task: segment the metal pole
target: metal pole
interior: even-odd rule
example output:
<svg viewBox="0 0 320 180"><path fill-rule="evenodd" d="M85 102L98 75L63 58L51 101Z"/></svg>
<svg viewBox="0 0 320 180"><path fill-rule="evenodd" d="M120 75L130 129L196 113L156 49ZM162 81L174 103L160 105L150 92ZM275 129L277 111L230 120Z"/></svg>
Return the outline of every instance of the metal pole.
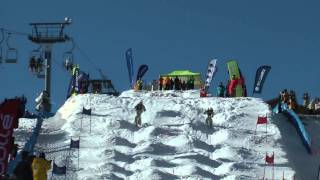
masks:
<svg viewBox="0 0 320 180"><path fill-rule="evenodd" d="M51 95L51 64L52 52L52 48L51 44L46 44L45 47L45 90L47 91L49 98Z"/></svg>
<svg viewBox="0 0 320 180"><path fill-rule="evenodd" d="M46 44L44 45L45 53L45 89L48 94L50 109L49 107L48 112L52 111L51 110L51 79L51 66L52 50L52 45L50 44Z"/></svg>

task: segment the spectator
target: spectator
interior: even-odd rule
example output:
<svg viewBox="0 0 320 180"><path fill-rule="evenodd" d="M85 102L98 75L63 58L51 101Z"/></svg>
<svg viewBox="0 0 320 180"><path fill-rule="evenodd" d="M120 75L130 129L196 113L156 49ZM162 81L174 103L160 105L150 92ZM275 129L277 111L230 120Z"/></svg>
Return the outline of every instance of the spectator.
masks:
<svg viewBox="0 0 320 180"><path fill-rule="evenodd" d="M303 107L305 111L307 109L310 102L310 98L308 93L304 93L303 98Z"/></svg>
<svg viewBox="0 0 320 180"><path fill-rule="evenodd" d="M34 180L47 180L47 173L51 168L51 160L49 161L45 159L45 154L46 153L42 152L38 155L40 156L35 158L34 159L32 163L32 167L33 175Z"/></svg>
<svg viewBox="0 0 320 180"><path fill-rule="evenodd" d="M21 154L21 159L22 159L15 168L13 172L14 179L17 180L33 180L33 175L32 171L31 164L27 161L28 153L27 151L22 151Z"/></svg>
<svg viewBox="0 0 320 180"><path fill-rule="evenodd" d="M228 93L230 97L235 97L235 89L238 83L238 80L234 74L232 77L232 81L231 79L230 84L228 88Z"/></svg>
<svg viewBox="0 0 320 180"><path fill-rule="evenodd" d="M224 97L225 89L225 88L222 82L220 82L219 86L217 88L217 96L220 97Z"/></svg>
<svg viewBox="0 0 320 180"><path fill-rule="evenodd" d="M164 80L160 75L159 82L159 90L163 90L163 86Z"/></svg>

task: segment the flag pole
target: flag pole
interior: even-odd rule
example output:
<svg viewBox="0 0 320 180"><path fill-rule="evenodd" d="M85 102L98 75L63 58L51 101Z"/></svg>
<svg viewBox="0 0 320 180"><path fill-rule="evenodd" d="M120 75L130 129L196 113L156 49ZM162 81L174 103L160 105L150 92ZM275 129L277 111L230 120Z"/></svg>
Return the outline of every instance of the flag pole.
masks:
<svg viewBox="0 0 320 180"><path fill-rule="evenodd" d="M66 167L65 180L67 176L68 162L68 158L66 156L66 162L65 167Z"/></svg>
<svg viewBox="0 0 320 180"><path fill-rule="evenodd" d="M264 169L263 176L263 180L265 179L265 173L266 165L266 161L265 159ZM267 156L267 153L266 154Z"/></svg>
<svg viewBox="0 0 320 180"><path fill-rule="evenodd" d="M53 176L53 168L51 172L51 176L50 180L52 180ZM55 159L53 159L53 167L54 165Z"/></svg>
<svg viewBox="0 0 320 180"><path fill-rule="evenodd" d="M274 172L274 161L272 165L273 166L272 169L273 173L272 174L272 180L274 180L275 173ZM273 153L273 159L274 157L274 151Z"/></svg>
<svg viewBox="0 0 320 180"><path fill-rule="evenodd" d="M266 123L266 139L265 137L267 143L267 132L268 120Z"/></svg>
<svg viewBox="0 0 320 180"><path fill-rule="evenodd" d="M255 130L253 138L254 143L256 138L255 135L256 137L257 124L256 125Z"/></svg>
<svg viewBox="0 0 320 180"><path fill-rule="evenodd" d="M91 132L91 126L92 118L91 120L92 117L90 113L90 134Z"/></svg>
<svg viewBox="0 0 320 180"><path fill-rule="evenodd" d="M79 137L79 142L78 155L78 170L80 170L79 165L80 151L80 135Z"/></svg>
<svg viewBox="0 0 320 180"><path fill-rule="evenodd" d="M82 130L82 125L83 115L83 111L82 114L80 125L80 133Z"/></svg>

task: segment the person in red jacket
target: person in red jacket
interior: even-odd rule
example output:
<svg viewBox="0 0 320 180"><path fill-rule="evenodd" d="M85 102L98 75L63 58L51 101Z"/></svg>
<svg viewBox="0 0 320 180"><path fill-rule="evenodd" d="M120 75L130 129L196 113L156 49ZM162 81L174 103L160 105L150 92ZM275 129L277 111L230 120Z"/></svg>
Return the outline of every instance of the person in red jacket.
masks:
<svg viewBox="0 0 320 180"><path fill-rule="evenodd" d="M228 92L230 97L234 97L235 95L235 87L237 86L238 82L238 80L235 76L234 74L232 77L232 81L231 79L230 84L228 88Z"/></svg>

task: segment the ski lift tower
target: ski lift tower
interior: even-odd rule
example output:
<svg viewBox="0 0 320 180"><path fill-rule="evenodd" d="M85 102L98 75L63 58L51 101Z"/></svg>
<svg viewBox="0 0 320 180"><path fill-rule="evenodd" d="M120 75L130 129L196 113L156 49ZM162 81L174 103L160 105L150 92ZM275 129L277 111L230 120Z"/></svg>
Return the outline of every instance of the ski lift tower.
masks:
<svg viewBox="0 0 320 180"><path fill-rule="evenodd" d="M71 18L66 17L64 22L60 22L40 23L29 23L32 27L32 32L28 37L28 39L34 43L41 45L41 46L44 50L45 68L45 90L47 91L49 99L50 99L51 93L51 66L52 50L52 46L56 43L62 43L68 41L70 38L65 34L64 33L64 29L66 26L71 24L72 20ZM49 102L51 105L50 101Z"/></svg>

